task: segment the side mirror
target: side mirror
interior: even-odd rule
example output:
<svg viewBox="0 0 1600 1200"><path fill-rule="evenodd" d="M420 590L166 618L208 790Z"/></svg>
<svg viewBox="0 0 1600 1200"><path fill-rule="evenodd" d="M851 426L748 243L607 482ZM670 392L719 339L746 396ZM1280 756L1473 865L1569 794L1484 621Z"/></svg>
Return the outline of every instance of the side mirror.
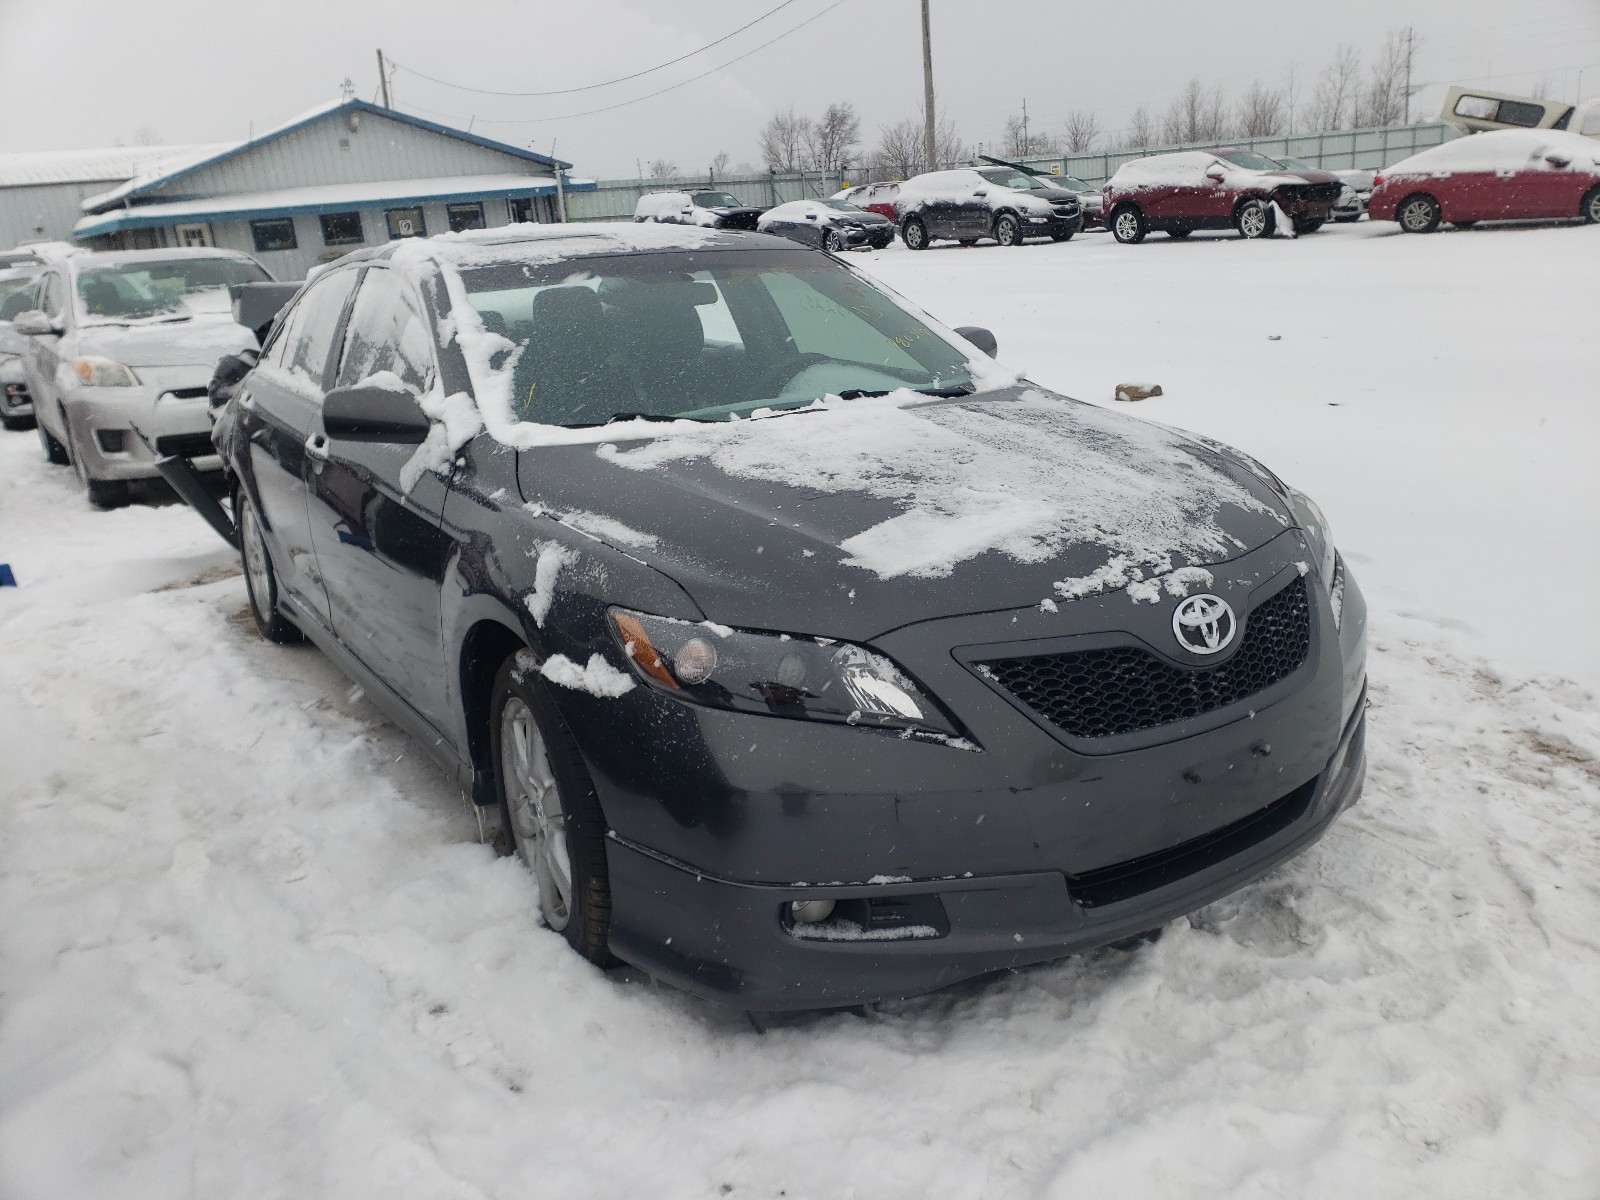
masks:
<svg viewBox="0 0 1600 1200"><path fill-rule="evenodd" d="M1558 168L1564 168L1570 165L1571 159L1565 155L1558 152L1552 152L1545 155L1544 161L1551 166Z"/></svg>
<svg viewBox="0 0 1600 1200"><path fill-rule="evenodd" d="M806 214L805 220L813 221L818 220L818 215L812 211Z"/></svg>
<svg viewBox="0 0 1600 1200"><path fill-rule="evenodd" d="M980 327L967 326L958 328L954 331L993 359L997 353L997 340L995 336L990 330Z"/></svg>
<svg viewBox="0 0 1600 1200"><path fill-rule="evenodd" d="M323 406L323 426L330 439L360 442L417 445L425 441L431 428L431 422L414 394L406 388L386 388L365 384L336 390L327 394Z"/></svg>
<svg viewBox="0 0 1600 1200"><path fill-rule="evenodd" d="M41 336L52 335L60 332L55 322L42 311L34 309L20 312L11 323L15 331L26 336Z"/></svg>
<svg viewBox="0 0 1600 1200"><path fill-rule="evenodd" d="M1224 172L1216 168L1212 168L1206 172L1206 178L1214 182L1220 183L1225 181L1226 177Z"/></svg>
<svg viewBox="0 0 1600 1200"><path fill-rule="evenodd" d="M978 189L972 193L974 197L984 197L988 195L987 189Z"/></svg>

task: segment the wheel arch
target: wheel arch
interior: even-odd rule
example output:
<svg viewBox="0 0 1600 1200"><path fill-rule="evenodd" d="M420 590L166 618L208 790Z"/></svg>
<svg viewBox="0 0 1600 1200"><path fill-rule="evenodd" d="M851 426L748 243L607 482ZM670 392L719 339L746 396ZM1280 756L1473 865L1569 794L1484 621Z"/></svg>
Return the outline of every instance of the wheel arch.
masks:
<svg viewBox="0 0 1600 1200"><path fill-rule="evenodd" d="M500 615L479 615L465 631L455 659L457 683L465 725L465 747L472 772L471 798L479 807L495 804L488 719L494 683L501 665L519 651L532 648L525 632Z"/></svg>

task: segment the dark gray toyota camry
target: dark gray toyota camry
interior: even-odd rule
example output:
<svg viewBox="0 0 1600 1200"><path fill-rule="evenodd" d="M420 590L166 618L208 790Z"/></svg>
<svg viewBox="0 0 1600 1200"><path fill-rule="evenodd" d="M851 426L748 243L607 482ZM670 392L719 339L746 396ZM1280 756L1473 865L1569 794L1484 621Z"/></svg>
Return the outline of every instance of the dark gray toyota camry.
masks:
<svg viewBox="0 0 1600 1200"><path fill-rule="evenodd" d="M670 227L569 225L481 231L357 252L318 274L297 294L217 424L255 621L270 640L311 639L426 746L502 824L537 881L539 917L596 964L620 959L697 994L756 1010L828 1007L904 995L1132 937L1217 900L1309 846L1359 794L1364 771L1365 605L1312 501L1227 447L1055 395L999 367L984 330L950 331L831 255L760 235Z"/></svg>

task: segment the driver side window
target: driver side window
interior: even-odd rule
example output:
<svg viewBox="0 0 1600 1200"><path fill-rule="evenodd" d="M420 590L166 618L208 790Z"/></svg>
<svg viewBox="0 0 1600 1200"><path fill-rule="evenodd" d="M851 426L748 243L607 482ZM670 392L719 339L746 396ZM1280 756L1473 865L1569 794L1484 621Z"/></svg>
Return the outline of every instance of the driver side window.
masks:
<svg viewBox="0 0 1600 1200"><path fill-rule="evenodd" d="M372 267L365 273L350 316L336 387L351 387L381 372L391 372L420 396L431 392L436 374L431 327L420 305L402 281L389 269Z"/></svg>

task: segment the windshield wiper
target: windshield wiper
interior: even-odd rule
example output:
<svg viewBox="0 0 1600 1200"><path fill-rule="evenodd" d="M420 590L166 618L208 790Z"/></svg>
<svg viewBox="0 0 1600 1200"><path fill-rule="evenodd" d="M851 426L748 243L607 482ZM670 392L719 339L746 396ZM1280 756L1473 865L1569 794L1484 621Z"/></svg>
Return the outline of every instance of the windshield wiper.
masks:
<svg viewBox="0 0 1600 1200"><path fill-rule="evenodd" d="M837 393L838 397L845 400L886 396L895 390L910 390L922 395L941 398L949 398L974 394L976 388L970 385L908 389L845 389Z"/></svg>

